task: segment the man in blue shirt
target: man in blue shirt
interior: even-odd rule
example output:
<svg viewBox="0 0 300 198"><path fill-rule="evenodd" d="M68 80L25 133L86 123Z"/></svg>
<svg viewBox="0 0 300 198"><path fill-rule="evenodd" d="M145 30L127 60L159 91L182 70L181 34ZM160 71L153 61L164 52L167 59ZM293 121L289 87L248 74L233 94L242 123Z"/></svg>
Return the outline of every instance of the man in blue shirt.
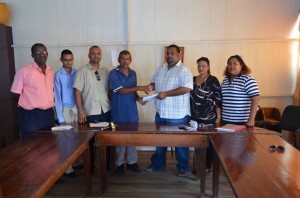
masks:
<svg viewBox="0 0 300 198"><path fill-rule="evenodd" d="M69 50L66 49L61 52L61 57L60 59L63 65L55 74L54 84L54 88L55 106L57 118L60 125L68 123L73 123L77 122L78 118L77 111L73 89L73 83L74 85L76 71L73 67L73 53ZM75 173L71 165L64 173L68 176L73 177Z"/></svg>
<svg viewBox="0 0 300 198"><path fill-rule="evenodd" d="M136 103L140 98L137 93L137 91L147 91L147 86L137 86L136 72L129 67L132 60L130 52L126 50L120 52L118 59L120 65L118 66L110 72L109 79L110 88L111 88L113 92L112 96L111 111L111 120L115 122L133 122L137 123L139 119L138 116L138 112ZM141 170L137 163L138 158L136 148L135 146L117 146L116 148L117 158L116 162L117 168L117 175L124 175L124 158L126 147L127 149L127 156L128 160L127 169L136 172L140 172Z"/></svg>

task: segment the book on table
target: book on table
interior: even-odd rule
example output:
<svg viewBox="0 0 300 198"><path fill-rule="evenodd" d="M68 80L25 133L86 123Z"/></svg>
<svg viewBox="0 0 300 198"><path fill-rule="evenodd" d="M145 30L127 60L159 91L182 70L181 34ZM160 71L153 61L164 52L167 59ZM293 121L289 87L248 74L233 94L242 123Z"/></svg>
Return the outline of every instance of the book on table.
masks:
<svg viewBox="0 0 300 198"><path fill-rule="evenodd" d="M225 126L214 128L218 131L229 132L233 132L241 130L246 129L246 126L244 125L228 124L224 125Z"/></svg>

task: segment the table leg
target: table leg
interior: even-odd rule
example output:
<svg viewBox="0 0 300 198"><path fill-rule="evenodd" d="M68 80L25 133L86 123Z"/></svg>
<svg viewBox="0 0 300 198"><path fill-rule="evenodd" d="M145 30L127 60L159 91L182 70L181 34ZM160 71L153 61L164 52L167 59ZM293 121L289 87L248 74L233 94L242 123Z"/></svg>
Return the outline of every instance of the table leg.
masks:
<svg viewBox="0 0 300 198"><path fill-rule="evenodd" d="M87 143L87 148L84 152L83 155L85 171L85 175L86 189L87 187L86 191L87 196L91 191L91 175L90 158L90 151L89 146Z"/></svg>
<svg viewBox="0 0 300 198"><path fill-rule="evenodd" d="M200 174L200 197L205 197L205 181L206 173L205 175L206 167L206 154L207 150L206 147L204 148L197 148L197 152L196 161L197 167L199 167L199 174L196 167L196 178L198 174L199 176Z"/></svg>
<svg viewBox="0 0 300 198"><path fill-rule="evenodd" d="M219 175L220 161L214 148L213 151L213 197L218 197L218 193L219 181Z"/></svg>
<svg viewBox="0 0 300 198"><path fill-rule="evenodd" d="M100 176L101 180L101 192L104 193L107 191L107 183L106 166L106 147L104 146L99 146L100 154L100 162L101 178Z"/></svg>
<svg viewBox="0 0 300 198"><path fill-rule="evenodd" d="M110 167L110 174L111 176L115 176L116 173L115 166L116 168L115 163L115 146L110 146L109 153L110 159L109 157L110 161L109 165Z"/></svg>

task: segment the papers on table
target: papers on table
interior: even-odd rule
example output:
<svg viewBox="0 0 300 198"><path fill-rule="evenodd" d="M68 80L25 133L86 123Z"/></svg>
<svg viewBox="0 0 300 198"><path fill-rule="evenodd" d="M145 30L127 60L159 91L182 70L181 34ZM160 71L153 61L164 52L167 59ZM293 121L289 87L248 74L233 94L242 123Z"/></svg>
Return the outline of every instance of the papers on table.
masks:
<svg viewBox="0 0 300 198"><path fill-rule="evenodd" d="M152 95L151 95L143 97L143 98L142 102L146 102L156 98L156 96L159 94L154 94Z"/></svg>
<svg viewBox="0 0 300 198"><path fill-rule="evenodd" d="M109 123L107 122L99 122L97 123L89 123L90 127L108 127L109 125Z"/></svg>
<svg viewBox="0 0 300 198"><path fill-rule="evenodd" d="M216 128L217 131L228 132L233 132L241 130L246 129L246 127L247 126L243 125L227 124L221 127Z"/></svg>
<svg viewBox="0 0 300 198"><path fill-rule="evenodd" d="M74 128L70 125L62 125L60 126L56 126L51 128L52 131L69 130L73 129Z"/></svg>

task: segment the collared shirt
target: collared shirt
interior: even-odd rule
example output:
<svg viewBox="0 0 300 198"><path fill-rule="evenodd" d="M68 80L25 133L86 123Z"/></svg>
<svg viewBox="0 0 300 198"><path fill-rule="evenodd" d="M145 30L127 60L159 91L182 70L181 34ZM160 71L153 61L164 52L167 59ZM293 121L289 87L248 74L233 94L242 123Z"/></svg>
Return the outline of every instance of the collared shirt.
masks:
<svg viewBox="0 0 300 198"><path fill-rule="evenodd" d="M65 121L63 115L63 107L75 107L75 99L74 95L73 86L75 79L76 70L72 68L71 67L71 72L69 75L64 68L65 67L61 67L55 74L54 85L54 90L55 104L56 112L58 120L60 123Z"/></svg>
<svg viewBox="0 0 300 198"><path fill-rule="evenodd" d="M80 68L76 73L75 82L72 88L75 88L81 92L83 107L85 112L87 116L94 115L98 115L102 113L102 111L105 113L110 110L110 102L108 98L108 89L109 71L107 68L100 66L98 70L98 73L100 77L99 82L94 70L90 63L88 63Z"/></svg>
<svg viewBox="0 0 300 198"><path fill-rule="evenodd" d="M119 89L123 87L128 87L128 88L137 86L137 83L136 72L132 70L129 67L129 73L127 77L120 69L120 65L110 72L109 80L110 86L110 87L113 91L111 109L112 107L111 115L112 121L119 122L138 122L138 112L136 102L136 98L135 93L126 94L122 94L118 92L118 88Z"/></svg>
<svg viewBox="0 0 300 198"><path fill-rule="evenodd" d="M31 110L36 108L44 110L50 108L54 106L54 90L53 92L54 84L54 73L50 66L46 64L45 76L41 70L35 62L25 66L20 69L16 74L11 88L11 92L15 93L20 95L18 105L27 110Z"/></svg>
<svg viewBox="0 0 300 198"><path fill-rule="evenodd" d="M152 83L155 83L155 93L163 92L173 90L180 87L184 87L192 89L193 87L193 83L191 71L179 61L178 63L169 70L168 69L168 64L166 63L158 68L151 80ZM190 92L182 95L176 96L167 97L163 100L156 99L155 103L156 105L156 110L159 114L161 118L174 119L179 119L185 117L186 115L190 115Z"/></svg>
<svg viewBox="0 0 300 198"><path fill-rule="evenodd" d="M227 122L236 123L246 123L249 118L251 106L251 98L259 95L259 89L257 83L254 78L248 75L242 75L244 74L236 76L230 83L230 79L226 76L224 79L221 86L222 100L222 119Z"/></svg>

